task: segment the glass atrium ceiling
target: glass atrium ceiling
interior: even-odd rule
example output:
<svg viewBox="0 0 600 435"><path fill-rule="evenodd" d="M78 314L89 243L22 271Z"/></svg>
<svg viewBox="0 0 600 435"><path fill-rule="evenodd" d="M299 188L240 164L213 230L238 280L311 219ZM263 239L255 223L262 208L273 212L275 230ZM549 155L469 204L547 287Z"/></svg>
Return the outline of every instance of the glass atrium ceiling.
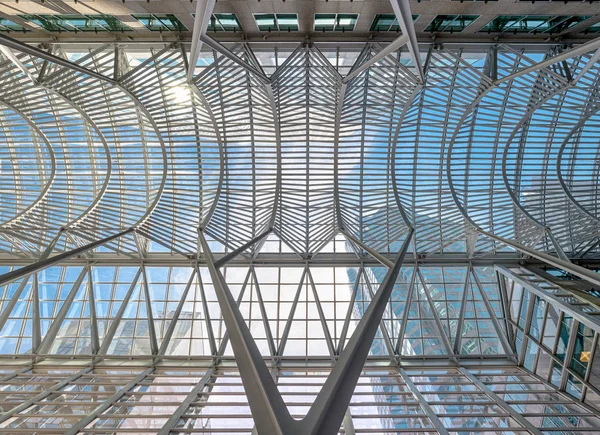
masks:
<svg viewBox="0 0 600 435"><path fill-rule="evenodd" d="M413 44L405 26L421 15L408 14L406 20L391 18L380 26L401 31L393 43L275 42L219 43L204 33L201 43L51 43L42 49L2 36L0 40L0 433L35 433L374 434L591 434L600 432L600 253L599 40L567 47L562 44ZM345 35L359 25L359 15L344 12L323 14L321 25ZM211 35L241 24L233 14L198 10ZM301 26L301 14L253 14L265 27ZM143 26L168 29L184 24L173 14L136 14ZM476 21L476 15L444 15L434 31L461 31ZM89 31L93 16L70 24Z"/></svg>

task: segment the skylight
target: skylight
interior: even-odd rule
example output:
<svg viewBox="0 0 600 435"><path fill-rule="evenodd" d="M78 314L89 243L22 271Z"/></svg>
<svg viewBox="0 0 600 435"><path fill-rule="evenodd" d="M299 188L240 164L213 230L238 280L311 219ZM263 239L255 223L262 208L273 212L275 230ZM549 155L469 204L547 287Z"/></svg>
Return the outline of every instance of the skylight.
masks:
<svg viewBox="0 0 600 435"><path fill-rule="evenodd" d="M254 18L260 31L298 31L298 19L296 14L254 14Z"/></svg>
<svg viewBox="0 0 600 435"><path fill-rule="evenodd" d="M564 16L542 15L500 15L485 25L479 32L528 33L560 33L590 18L590 16Z"/></svg>
<svg viewBox="0 0 600 435"><path fill-rule="evenodd" d="M0 31L29 31L26 29L22 26L8 19L0 17Z"/></svg>
<svg viewBox="0 0 600 435"><path fill-rule="evenodd" d="M339 31L343 32L348 31L353 31L358 18L358 14L315 14L314 23L314 31Z"/></svg>
<svg viewBox="0 0 600 435"><path fill-rule="evenodd" d="M433 33L436 32L461 32L465 29L477 19L480 15L437 15L424 31Z"/></svg>
<svg viewBox="0 0 600 435"><path fill-rule="evenodd" d="M136 14L132 17L141 22L149 31L186 31L188 30L175 15L171 14Z"/></svg>
<svg viewBox="0 0 600 435"><path fill-rule="evenodd" d="M23 19L27 20L48 31L55 32L60 32L65 31L69 32L86 31L130 31L132 29L113 16L109 15L51 15L47 14L37 15L30 15L18 15Z"/></svg>
<svg viewBox="0 0 600 435"><path fill-rule="evenodd" d="M370 27L370 31L384 32L388 31L392 31L399 32L400 28L395 14L377 14L374 19ZM419 15L412 14L412 19L414 23L418 19Z"/></svg>
<svg viewBox="0 0 600 435"><path fill-rule="evenodd" d="M214 32L232 32L241 31L242 28L235 14L224 13L212 14L208 27L208 30Z"/></svg>

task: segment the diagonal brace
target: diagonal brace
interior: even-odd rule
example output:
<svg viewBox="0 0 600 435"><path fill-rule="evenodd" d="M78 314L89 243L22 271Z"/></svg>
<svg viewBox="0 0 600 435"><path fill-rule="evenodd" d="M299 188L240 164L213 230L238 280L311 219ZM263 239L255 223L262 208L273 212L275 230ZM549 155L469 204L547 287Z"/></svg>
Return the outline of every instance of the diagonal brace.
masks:
<svg viewBox="0 0 600 435"><path fill-rule="evenodd" d="M394 264L390 269L335 366L305 418L301 421L292 418L285 404L239 309L220 271L215 265L206 240L200 231L199 238L206 257L206 263L212 278L215 291L229 335L240 373L258 433L285 435L332 435L337 434L346 413L348 406L394 286L413 233L412 229L407 236Z"/></svg>

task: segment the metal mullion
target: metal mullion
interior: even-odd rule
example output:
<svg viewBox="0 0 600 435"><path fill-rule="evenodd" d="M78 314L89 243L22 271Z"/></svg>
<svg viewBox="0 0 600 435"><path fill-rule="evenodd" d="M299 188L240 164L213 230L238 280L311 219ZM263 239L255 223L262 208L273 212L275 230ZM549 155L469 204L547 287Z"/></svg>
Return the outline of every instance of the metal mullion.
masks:
<svg viewBox="0 0 600 435"><path fill-rule="evenodd" d="M469 265L466 272L465 277L465 282L463 288L463 296L461 301L461 305L457 327L453 350L455 354L461 354L461 346L463 331L463 327L466 308L467 300L467 295L470 288L469 284L470 282L470 272L471 266Z"/></svg>
<svg viewBox="0 0 600 435"><path fill-rule="evenodd" d="M291 329L291 325L300 296L302 288L305 282L308 266L305 266L303 270L295 296L285 326L279 342L279 346L276 355L281 356L282 355Z"/></svg>
<svg viewBox="0 0 600 435"><path fill-rule="evenodd" d="M52 322L43 340L33 353L37 353L44 354L49 352L63 323L65 318L72 306L74 300L88 271L88 268L84 267L81 271L62 305L60 310ZM91 280L91 275L89 279Z"/></svg>
<svg viewBox="0 0 600 435"><path fill-rule="evenodd" d="M311 273L310 268L307 268L307 272L315 303L322 327L329 351L331 356L335 356L335 350L332 339L322 307L314 281Z"/></svg>
<svg viewBox="0 0 600 435"><path fill-rule="evenodd" d="M488 310L490 317L503 348L506 354L514 353L506 334L502 329L498 320L495 312L481 283L479 278L475 272L474 268L470 267L469 270L473 277L477 287L481 295L487 310Z"/></svg>
<svg viewBox="0 0 600 435"><path fill-rule="evenodd" d="M76 380L83 375L88 373L93 370L93 366L89 366L55 384L46 390L42 391L33 397L6 411L0 415L0 423L3 423L13 417L13 415L21 412L32 406L35 402L39 402L58 392L60 390L65 387L71 382Z"/></svg>
<svg viewBox="0 0 600 435"><path fill-rule="evenodd" d="M535 302L536 296L533 292L529 292L527 311L525 322L525 324L523 327L523 337L521 347L518 351L518 365L522 366L524 363L526 353L528 338L530 331L533 313L535 306ZM519 312L519 316L522 309L520 305ZM523 293L521 300L521 305L523 302ZM525 287L523 290L526 291ZM518 325L518 318L517 323Z"/></svg>
<svg viewBox="0 0 600 435"><path fill-rule="evenodd" d="M141 266L142 275L144 296L147 314L147 319L149 330L149 336L152 355L158 355L158 345L156 333L155 329L154 318L152 310L152 304L150 298L149 286L148 285L146 269L143 262ZM137 330L137 324L136 327Z"/></svg>
<svg viewBox="0 0 600 435"><path fill-rule="evenodd" d="M465 376L486 395L490 398L513 419L532 434L535 435L542 435L542 432L513 408L509 405L479 379L465 368L463 367L459 367L459 371Z"/></svg>
<svg viewBox="0 0 600 435"><path fill-rule="evenodd" d="M438 328L443 342L448 354L453 355L453 350L439 317L437 310L432 301L428 286L419 268L417 266L416 270L422 285L429 306L431 310L434 317L435 322Z"/></svg>
<svg viewBox="0 0 600 435"><path fill-rule="evenodd" d="M389 332L385 325L385 321L382 319L380 322L380 330L383 336L383 338L389 353L389 355L394 355L394 347L391 340ZM364 280L372 301L374 297L374 293L370 282L365 273L364 276ZM393 312L389 306L391 302L388 302L388 308L390 311L391 320L393 323Z"/></svg>
<svg viewBox="0 0 600 435"><path fill-rule="evenodd" d="M428 403L423 396L404 369L399 367L397 370L402 380L410 392L417 401L418 404L426 415L437 432L441 435L449 435L449 433L439 418Z"/></svg>
<svg viewBox="0 0 600 435"><path fill-rule="evenodd" d="M591 369L594 359L596 355L598 342L600 341L600 333L595 333L594 337L592 341L592 345L590 355L590 363L588 364L584 378L585 383L589 383L589 379L591 375L592 371ZM582 394L582 401L584 396Z"/></svg>
<svg viewBox="0 0 600 435"><path fill-rule="evenodd" d="M417 266L416 262L415 262L410 282L408 288L407 300L406 301L397 341L396 346L396 354L402 358L402 347L406 330L406 326L414 292L416 291L416 282Z"/></svg>
<svg viewBox="0 0 600 435"><path fill-rule="evenodd" d="M174 313L172 317L168 328L164 336L159 350L157 355L165 355L166 350L169 344L182 310L187 298L190 289L194 279L196 275L196 269L193 269L187 284L183 292L180 300Z"/></svg>
<svg viewBox="0 0 600 435"><path fill-rule="evenodd" d="M186 397L179 407L174 411L172 415L159 431L157 435L169 435L176 427L179 421L189 408L197 399L200 394L208 384L214 376L217 369L214 366L210 368ZM197 418L198 414L193 416Z"/></svg>
<svg viewBox="0 0 600 435"><path fill-rule="evenodd" d="M503 314L504 322L508 337L511 344L511 348L514 348L515 339L512 328L510 322L511 311L510 310L510 300L506 287L506 282L504 276L495 270L494 273L498 285Z"/></svg>
<svg viewBox="0 0 600 435"><path fill-rule="evenodd" d="M361 266L359 269L356 280L353 286L350 302L347 310L339 340L338 344L337 355L341 354L344 347L348 330L352 317L353 307L355 303L357 293L360 282L361 277L364 273L364 268Z"/></svg>
<svg viewBox="0 0 600 435"><path fill-rule="evenodd" d="M276 356L276 349L275 345L266 310L260 289L257 277L253 266L251 266L251 270L257 297L265 331L270 351L272 356Z"/></svg>
<svg viewBox="0 0 600 435"><path fill-rule="evenodd" d="M218 354L215 338L207 302L203 282L201 276L200 270L197 263L194 266L198 282L198 289L200 293L202 307L204 314L206 327L209 343L211 349L211 353L213 356Z"/></svg>
<svg viewBox="0 0 600 435"><path fill-rule="evenodd" d="M547 322L545 320L540 329L539 338L534 340L538 346L538 350L537 350L532 369L533 372L537 372L537 369L541 352L546 347L542 344ZM545 304L543 315L543 319L546 320L547 318L550 304L546 303ZM515 352L516 354L516 349Z"/></svg>
<svg viewBox="0 0 600 435"><path fill-rule="evenodd" d="M108 330L105 336L102 344L98 352L98 355L106 355L107 351L111 344L117 329L127 306L128 305L134 290L137 285L141 275L142 271L141 266L140 266L123 300L115 317L112 321Z"/></svg>
<svg viewBox="0 0 600 435"><path fill-rule="evenodd" d="M76 435L113 406L122 399L125 394L136 387L140 383L145 380L145 378L155 370L153 366L145 370L120 389L113 394L101 404L94 409L94 411L81 419L75 424L65 431L63 435Z"/></svg>
<svg viewBox="0 0 600 435"><path fill-rule="evenodd" d="M562 365L562 371L558 387L559 391L565 391L567 386L568 380L568 374L569 372L568 367L570 367L574 352L575 344L580 323L580 322L574 319L572 324L568 342L566 347L565 358ZM560 327L558 332L560 333Z"/></svg>
<svg viewBox="0 0 600 435"><path fill-rule="evenodd" d="M39 348L42 339L41 334L40 307L39 298L39 286L37 272L33 273L33 283L32 285L30 302L32 305L31 309L32 313L32 354L36 354Z"/></svg>

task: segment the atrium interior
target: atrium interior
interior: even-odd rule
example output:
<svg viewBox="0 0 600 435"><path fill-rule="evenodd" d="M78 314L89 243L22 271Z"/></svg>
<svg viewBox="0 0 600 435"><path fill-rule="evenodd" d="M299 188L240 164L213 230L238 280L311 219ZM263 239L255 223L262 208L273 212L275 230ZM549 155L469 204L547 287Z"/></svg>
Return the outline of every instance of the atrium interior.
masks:
<svg viewBox="0 0 600 435"><path fill-rule="evenodd" d="M0 433L5 434L418 435L571 435L600 434L600 2L527 0L8 0L0 2Z"/></svg>

